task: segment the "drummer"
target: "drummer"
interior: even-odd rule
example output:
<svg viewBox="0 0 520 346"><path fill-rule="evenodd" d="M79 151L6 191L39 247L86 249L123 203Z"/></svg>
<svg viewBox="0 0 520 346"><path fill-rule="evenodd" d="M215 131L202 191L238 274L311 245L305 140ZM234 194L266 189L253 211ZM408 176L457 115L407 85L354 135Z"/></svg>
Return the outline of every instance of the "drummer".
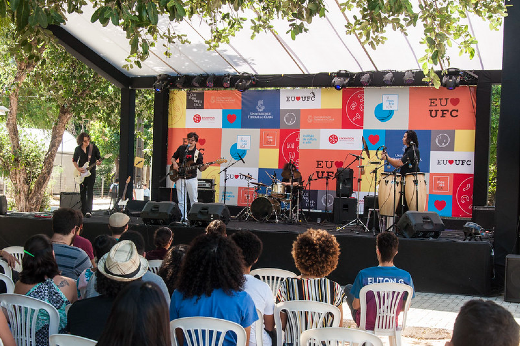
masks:
<svg viewBox="0 0 520 346"><path fill-rule="evenodd" d="M407 130L404 134L402 139L403 145L407 146L406 147L401 159L391 158L387 153L383 153L382 156L383 159L388 161L393 167L400 168L400 172L403 176L408 173L419 172L419 166L420 156L419 145L417 135L415 131L411 130Z"/></svg>
<svg viewBox="0 0 520 346"><path fill-rule="evenodd" d="M285 163L282 173L282 183L285 187L286 194L290 194L292 189L291 184L292 179L292 186L297 187L302 186L302 175L297 169L295 165L291 163ZM296 193L293 193L293 200L295 201L297 197ZM294 189L295 192L299 189Z"/></svg>

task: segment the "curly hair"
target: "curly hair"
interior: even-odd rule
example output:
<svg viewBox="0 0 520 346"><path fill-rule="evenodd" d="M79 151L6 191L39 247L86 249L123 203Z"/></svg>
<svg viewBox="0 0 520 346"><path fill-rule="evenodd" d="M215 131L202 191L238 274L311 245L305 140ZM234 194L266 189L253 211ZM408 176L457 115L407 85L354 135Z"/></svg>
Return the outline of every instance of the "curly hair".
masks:
<svg viewBox="0 0 520 346"><path fill-rule="evenodd" d="M98 261L104 254L105 254L110 251L110 250L117 242L114 238L108 235L104 234L97 236L94 240L92 244L93 246L93 250L94 254Z"/></svg>
<svg viewBox="0 0 520 346"><path fill-rule="evenodd" d="M95 288L97 292L101 295L111 298L116 298L119 292L130 283L142 279L140 278L136 280L124 282L120 281L116 281L109 278L105 276L97 269L95 273L96 277Z"/></svg>
<svg viewBox="0 0 520 346"><path fill-rule="evenodd" d="M189 249L189 245L184 244L180 244L170 248L166 254L160 267L158 271L158 275L163 279L169 292L171 296L176 287L176 283L182 266L183 260L186 254Z"/></svg>
<svg viewBox="0 0 520 346"><path fill-rule="evenodd" d="M240 230L232 234L230 237L238 246L242 251L242 252L246 267L249 267L253 265L261 255L263 248L263 244L259 237L249 231L244 230Z"/></svg>
<svg viewBox="0 0 520 346"><path fill-rule="evenodd" d="M84 138L88 138L90 141L90 135L89 135L85 132L83 132L79 134L76 139L78 146L81 146L83 144Z"/></svg>
<svg viewBox="0 0 520 346"><path fill-rule="evenodd" d="M292 255L296 266L301 273L318 277L324 277L331 273L337 266L340 253L340 247L335 237L326 231L320 229L316 230L311 228L304 233L299 235L293 244Z"/></svg>
<svg viewBox="0 0 520 346"><path fill-rule="evenodd" d="M405 132L407 136L407 144L410 145L410 142L414 142L416 147L419 147L419 144L417 135L415 131L411 130L408 130Z"/></svg>
<svg viewBox="0 0 520 346"><path fill-rule="evenodd" d="M178 282L177 290L183 294L185 298L200 297L204 294L208 296L216 289L222 289L225 293L230 295L235 291L242 290L244 285L243 264L242 254L240 248L231 240L226 237L213 234L204 234L195 238L192 242L184 260Z"/></svg>
<svg viewBox="0 0 520 346"><path fill-rule="evenodd" d="M169 243L169 242L173 240L173 234L172 230L168 227L161 227L156 230L154 234L154 245L158 248L165 248Z"/></svg>
<svg viewBox="0 0 520 346"><path fill-rule="evenodd" d="M210 222L206 228L206 233L209 234L217 234L222 236L226 236L226 226L224 222L220 220L212 220L214 221Z"/></svg>
<svg viewBox="0 0 520 346"><path fill-rule="evenodd" d="M397 237L394 233L390 232L384 232L378 234L376 238L376 246L380 253L381 257L381 261L386 262L392 261L398 251L399 241Z"/></svg>
<svg viewBox="0 0 520 346"><path fill-rule="evenodd" d="M25 253L22 259L22 271L20 274L20 282L27 284L34 284L44 282L46 278L52 278L60 274L60 272L54 256L52 243L48 236L41 234L37 234L30 237L26 242L23 249L34 256L31 256Z"/></svg>

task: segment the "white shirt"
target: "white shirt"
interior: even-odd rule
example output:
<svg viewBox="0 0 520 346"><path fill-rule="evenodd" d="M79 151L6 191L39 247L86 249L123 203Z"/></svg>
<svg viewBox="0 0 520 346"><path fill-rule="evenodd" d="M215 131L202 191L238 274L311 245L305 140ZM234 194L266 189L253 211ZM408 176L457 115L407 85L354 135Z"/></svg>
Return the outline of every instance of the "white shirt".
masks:
<svg viewBox="0 0 520 346"><path fill-rule="evenodd" d="M254 302L256 308L261 311L263 315L274 315L274 298L271 289L267 284L256 278L248 274L244 274L245 278L244 291L250 295ZM258 321L251 326L249 346L256 346L256 334L255 325ZM263 346L272 346L271 338L263 328Z"/></svg>

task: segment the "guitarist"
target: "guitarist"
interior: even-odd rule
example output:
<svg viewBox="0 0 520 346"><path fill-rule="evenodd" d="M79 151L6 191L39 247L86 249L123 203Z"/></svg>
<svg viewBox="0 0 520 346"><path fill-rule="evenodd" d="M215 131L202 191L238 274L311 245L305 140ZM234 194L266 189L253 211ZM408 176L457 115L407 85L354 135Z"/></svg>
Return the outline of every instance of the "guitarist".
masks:
<svg viewBox="0 0 520 346"><path fill-rule="evenodd" d="M186 210L186 190L192 205L198 202L197 190L198 186L197 171L194 169L183 172L183 168L195 164L203 164L203 154L195 147L199 137L194 131L187 134L188 144L184 144L178 147L171 159L172 165L172 169L179 171L180 178L176 183L176 188L179 205L182 215L183 222L185 220L187 212ZM208 166L204 165L199 168L203 172Z"/></svg>
<svg viewBox="0 0 520 346"><path fill-rule="evenodd" d="M83 132L78 135L77 140L78 145L75 149L73 156L73 163L76 169L81 173L85 173L87 171L84 167L85 163L88 163L88 166L95 164L91 170L91 175L84 178L83 182L80 185L81 208L83 215L87 218L91 216L93 204L93 189L96 176L96 165L101 164L101 156L98 148L95 144L90 142L90 137L87 133Z"/></svg>

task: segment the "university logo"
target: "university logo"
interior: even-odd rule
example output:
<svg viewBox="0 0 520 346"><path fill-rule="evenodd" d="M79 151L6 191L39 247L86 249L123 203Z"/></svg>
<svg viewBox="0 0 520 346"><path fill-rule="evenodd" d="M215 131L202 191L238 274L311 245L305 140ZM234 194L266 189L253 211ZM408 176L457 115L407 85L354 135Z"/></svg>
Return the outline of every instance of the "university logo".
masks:
<svg viewBox="0 0 520 346"><path fill-rule="evenodd" d="M196 123L200 123L202 118L201 117L199 114L195 114L193 117L193 121Z"/></svg>

